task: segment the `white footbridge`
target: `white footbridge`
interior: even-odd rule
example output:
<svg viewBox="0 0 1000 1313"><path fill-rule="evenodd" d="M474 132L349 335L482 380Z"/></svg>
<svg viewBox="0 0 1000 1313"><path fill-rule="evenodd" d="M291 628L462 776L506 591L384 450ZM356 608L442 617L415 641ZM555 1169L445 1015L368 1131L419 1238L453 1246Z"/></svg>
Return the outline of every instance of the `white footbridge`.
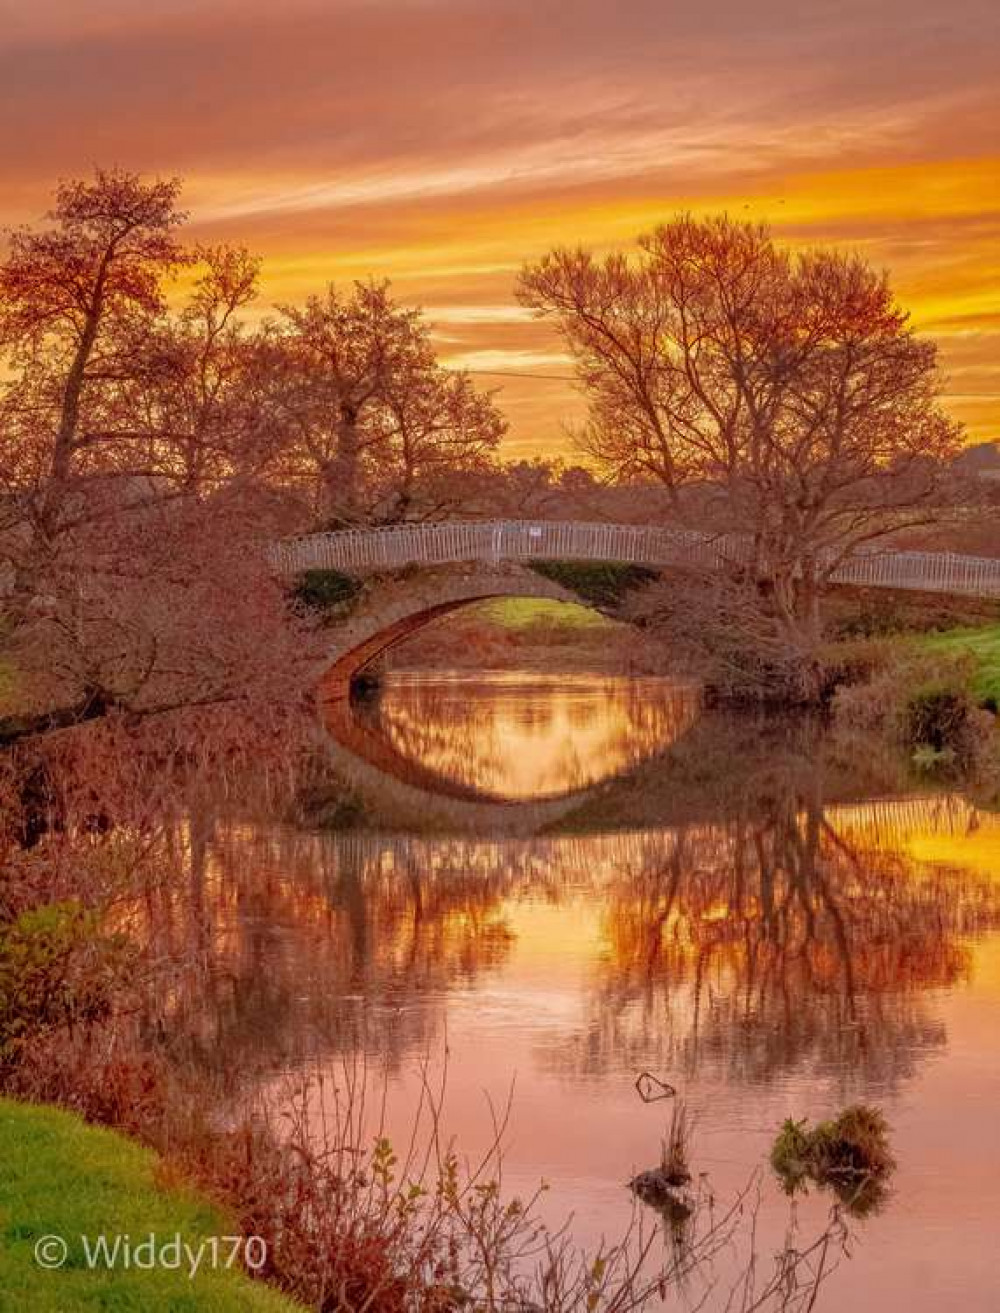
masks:
<svg viewBox="0 0 1000 1313"><path fill-rule="evenodd" d="M415 566L473 563L497 566L505 562L552 560L636 564L655 568L722 569L750 561L752 545L747 537L647 526L543 520L492 520L431 522L343 530L282 541L269 549L272 562L279 574L290 575L313 569L328 569L361 576ZM866 550L857 550L831 572L832 582L857 586L1000 599L1000 558L920 551Z"/></svg>

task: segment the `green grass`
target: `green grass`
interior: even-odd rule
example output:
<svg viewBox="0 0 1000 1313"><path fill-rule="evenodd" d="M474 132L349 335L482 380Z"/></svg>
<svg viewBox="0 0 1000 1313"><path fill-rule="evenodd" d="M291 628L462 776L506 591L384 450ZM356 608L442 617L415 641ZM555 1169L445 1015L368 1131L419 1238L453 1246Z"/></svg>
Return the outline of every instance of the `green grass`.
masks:
<svg viewBox="0 0 1000 1313"><path fill-rule="evenodd" d="M614 624L596 611L581 605L536 598L515 598L498 599L478 604L474 613L479 617L502 628L518 632L539 627L564 627L576 630L607 628Z"/></svg>
<svg viewBox="0 0 1000 1313"><path fill-rule="evenodd" d="M833 1119L821 1122L810 1128L805 1121L786 1119L773 1145L770 1157L771 1165L786 1191L793 1195L809 1180L820 1186L831 1186L850 1215L861 1218L878 1211L887 1199L887 1184L896 1166L890 1143L890 1127L881 1110L869 1105L856 1104L846 1108Z"/></svg>
<svg viewBox="0 0 1000 1313"><path fill-rule="evenodd" d="M927 651L956 655L968 653L975 659L977 668L973 681L973 691L981 701L1000 706L1000 624L991 627L959 629L927 635L920 640Z"/></svg>
<svg viewBox="0 0 1000 1313"><path fill-rule="evenodd" d="M183 1270L124 1268L91 1270L81 1237L128 1235L134 1250L153 1231L161 1244L177 1234L194 1249L208 1237L229 1235L237 1229L223 1211L190 1193L158 1188L155 1178L157 1159L151 1152L115 1133L88 1125L63 1110L0 1100L0 1312L5 1313L97 1313L293 1313L299 1306L236 1269L223 1267L230 1247L220 1243L218 1270L213 1270L207 1254L194 1278ZM56 1270L46 1270L35 1261L34 1246L44 1236L62 1236L68 1244L67 1262Z"/></svg>

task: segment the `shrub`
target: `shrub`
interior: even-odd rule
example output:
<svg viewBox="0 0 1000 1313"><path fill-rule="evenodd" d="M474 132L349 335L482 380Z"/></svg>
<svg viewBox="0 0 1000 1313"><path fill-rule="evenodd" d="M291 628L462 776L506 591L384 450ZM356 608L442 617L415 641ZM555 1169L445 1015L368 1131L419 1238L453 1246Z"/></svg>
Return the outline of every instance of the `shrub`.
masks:
<svg viewBox="0 0 1000 1313"><path fill-rule="evenodd" d="M912 749L931 748L935 753L955 752L966 734L972 709L966 689L946 682L933 682L912 691L903 703L901 731L905 744Z"/></svg>
<svg viewBox="0 0 1000 1313"><path fill-rule="evenodd" d="M585 601L600 608L614 609L620 606L626 594L644 586L659 577L656 571L640 565L609 562L592 564L580 562L557 560L532 560L529 567L544 577L572 591Z"/></svg>
<svg viewBox="0 0 1000 1313"><path fill-rule="evenodd" d="M297 576L292 588L292 594L296 601L308 610L323 613L336 612L346 607L361 590L363 584L358 580L335 570L321 569L309 569Z"/></svg>
<svg viewBox="0 0 1000 1313"><path fill-rule="evenodd" d="M951 630L959 626L979 626L996 622L1000 617L1000 606L992 600L898 592L891 590L841 587L830 592L824 604L825 628L830 641L891 637L903 634L931 634Z"/></svg>
<svg viewBox="0 0 1000 1313"><path fill-rule="evenodd" d="M101 933L94 914L74 900L31 908L0 928L0 1064L14 1061L19 1045L53 1027L85 1022L105 1015L109 1011L113 982L126 947L118 937L106 938Z"/></svg>
<svg viewBox="0 0 1000 1313"><path fill-rule="evenodd" d="M839 729L878 737L905 753L920 773L952 772L975 775L987 767L993 758L994 718L979 707L972 686L973 668L967 659L907 651L863 684L838 689L833 702L835 721Z"/></svg>
<svg viewBox="0 0 1000 1313"><path fill-rule="evenodd" d="M825 699L832 699L839 689L868 683L882 674L891 666L895 652L892 642L884 637L856 637L852 639L825 646L820 653L823 670Z"/></svg>

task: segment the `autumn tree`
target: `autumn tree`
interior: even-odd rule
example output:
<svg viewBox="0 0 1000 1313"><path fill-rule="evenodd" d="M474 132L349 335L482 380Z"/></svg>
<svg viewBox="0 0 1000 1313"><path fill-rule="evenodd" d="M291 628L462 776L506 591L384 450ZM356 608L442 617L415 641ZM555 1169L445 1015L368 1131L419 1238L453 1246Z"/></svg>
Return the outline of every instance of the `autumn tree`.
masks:
<svg viewBox="0 0 1000 1313"><path fill-rule="evenodd" d="M943 470L959 448L959 430L939 407L935 346L917 338L885 279L857 256L820 249L794 254L777 246L765 228L721 217L702 221L682 216L640 239L637 257L614 254L600 260L584 250L557 250L523 272L518 289L522 302L557 324L574 355L592 407L584 443L598 463L617 478L653 477L668 491L676 518L695 503L703 525L706 504L714 506L716 522L745 537L750 573L788 647L809 665L820 637L819 596L838 564L862 547L936 515Z"/></svg>
<svg viewBox="0 0 1000 1313"><path fill-rule="evenodd" d="M3 454L4 661L17 668L18 713L0 721L0 742L112 713L134 721L187 707L243 709L250 724L265 704L294 701L300 690L297 673L309 663L306 645L260 550L263 533L245 503L219 497L219 484L247 463L245 433L253 437L240 382L250 344L238 316L254 295L257 263L242 251L214 248L190 254L178 244L177 182L146 182L132 174L98 172L91 181L63 183L46 227L12 233L8 257L0 268L0 344L4 352L4 379L0 389L0 438ZM168 278L183 265L200 264L191 295L171 314L165 293Z"/></svg>
<svg viewBox="0 0 1000 1313"><path fill-rule="evenodd" d="M6 483L6 528L15 531L17 591L23 600L37 584L58 538L84 514L85 484L92 477L117 471L119 451L107 423L119 383L129 375L135 343L164 310L162 279L184 259L174 234L183 217L177 206L179 186L176 180L147 182L130 173L98 171L93 181L64 182L58 188L48 227L39 230L21 229L10 234L8 256L0 268L0 341L10 379L0 403L0 432Z"/></svg>
<svg viewBox="0 0 1000 1313"><path fill-rule="evenodd" d="M488 396L474 391L466 376L445 371L437 363L428 330L418 312L395 304L385 283L357 283L346 297L331 286L324 297L311 297L303 308L284 307L281 324L274 326L268 371L272 384L272 414L282 438L284 472L311 485L317 518L329 525L418 517L448 509L467 476L486 467L504 431L504 422Z"/></svg>
<svg viewBox="0 0 1000 1313"><path fill-rule="evenodd" d="M174 489L192 496L216 491L227 479L253 471L260 455L255 414L247 401L247 381L256 342L242 314L258 295L259 260L243 248L228 246L196 247L191 257L196 273L193 290L176 314L164 317L135 344L134 364L119 435L122 447L134 447L135 465L166 481Z"/></svg>
<svg viewBox="0 0 1000 1313"><path fill-rule="evenodd" d="M147 181L123 171L98 171L91 180L60 184L53 209L42 227L13 232L0 273L0 442L3 465L0 511L5 659L18 668L19 715L0 724L0 741L113 712L134 721L185 706L246 707L254 700L293 701L312 670L309 646L266 564L265 541L294 524L398 520L442 513L467 494L470 481L489 466L505 425L489 396L475 390L466 376L441 369L419 312L398 307L383 284L360 284L346 297L333 290L258 326L247 314L257 295L258 261L241 247L182 247L177 181ZM315 505L307 517L295 508L303 483Z"/></svg>

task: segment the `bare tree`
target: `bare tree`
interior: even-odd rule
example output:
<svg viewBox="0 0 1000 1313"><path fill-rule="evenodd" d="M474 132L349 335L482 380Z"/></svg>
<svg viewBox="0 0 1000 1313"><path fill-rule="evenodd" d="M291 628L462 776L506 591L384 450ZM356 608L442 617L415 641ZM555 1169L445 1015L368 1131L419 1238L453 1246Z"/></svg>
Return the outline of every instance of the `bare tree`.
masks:
<svg viewBox="0 0 1000 1313"><path fill-rule="evenodd" d="M349 297L331 287L324 298L312 297L302 309L283 308L284 324L272 330L272 354L266 370L272 385L272 408L281 439L285 473L314 485L316 513L327 524L351 524L365 520L406 518L448 506L463 478L485 467L506 426L488 395L475 392L464 375L448 373L437 365L428 330L417 311L404 309L392 300L386 283L357 283Z"/></svg>
<svg viewBox="0 0 1000 1313"><path fill-rule="evenodd" d="M241 383L253 345L238 316L255 294L256 262L243 251L215 248L187 255L176 241L178 183L144 181L131 174L98 172L92 181L61 184L49 228L12 234L9 257L0 268L0 334L6 377L0 387L0 442L4 459L0 540L5 576L3 654L17 671L19 714L0 721L0 740L9 741L112 713L135 720L184 707L249 708L252 703L294 702L306 677L307 647L259 548L263 533L250 500L220 494L221 485L247 465L247 419ZM179 267L198 259L203 267L186 306L171 317L164 296L165 279Z"/></svg>
<svg viewBox="0 0 1000 1313"><path fill-rule="evenodd" d="M81 515L83 483L92 475L118 471L116 448L107 438L105 410L119 383L130 374L130 350L140 335L163 312L162 278L183 261L174 234L183 217L177 207L178 181L145 182L131 173L98 171L92 182L64 182L58 188L50 226L39 231L21 230L11 233L9 256L0 268L0 343L11 379L0 401L0 420L6 483L8 543L18 544L15 594L23 602L30 597L61 533L72 528Z"/></svg>
<svg viewBox="0 0 1000 1313"><path fill-rule="evenodd" d="M887 281L856 256L821 249L795 255L777 247L765 228L721 217L703 221L683 216L640 239L638 258L615 254L601 261L585 251L557 250L521 274L519 297L542 316L554 317L574 354L592 405L584 442L599 463L619 478L653 477L668 490L677 516L696 499L700 516L713 503L717 522L748 536L751 545L750 571L792 648L808 661L820 637L819 597L826 582L844 558L864 545L934 516L946 463L959 449L959 428L939 408L935 345L916 338Z"/></svg>
<svg viewBox="0 0 1000 1313"><path fill-rule="evenodd" d="M199 268L192 295L177 315L165 319L137 345L134 381L127 400L128 417L123 424L122 443L134 432L137 463L188 496L216 491L226 480L253 470L258 462L255 419L246 402L246 381L256 343L240 313L256 299L260 261L241 247L198 247L192 255Z"/></svg>

